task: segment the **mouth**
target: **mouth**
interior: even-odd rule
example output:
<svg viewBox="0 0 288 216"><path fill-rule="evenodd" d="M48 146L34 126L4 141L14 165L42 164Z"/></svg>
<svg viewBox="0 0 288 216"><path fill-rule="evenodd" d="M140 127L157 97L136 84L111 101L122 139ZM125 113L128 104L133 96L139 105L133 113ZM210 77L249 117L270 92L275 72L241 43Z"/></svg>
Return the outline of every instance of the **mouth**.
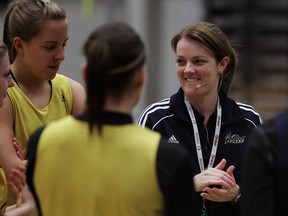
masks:
<svg viewBox="0 0 288 216"><path fill-rule="evenodd" d="M60 66L61 65L56 65L58 66L49 66L50 69L55 70L59 70Z"/></svg>
<svg viewBox="0 0 288 216"><path fill-rule="evenodd" d="M190 82L197 82L201 80L200 78L184 78L185 81Z"/></svg>

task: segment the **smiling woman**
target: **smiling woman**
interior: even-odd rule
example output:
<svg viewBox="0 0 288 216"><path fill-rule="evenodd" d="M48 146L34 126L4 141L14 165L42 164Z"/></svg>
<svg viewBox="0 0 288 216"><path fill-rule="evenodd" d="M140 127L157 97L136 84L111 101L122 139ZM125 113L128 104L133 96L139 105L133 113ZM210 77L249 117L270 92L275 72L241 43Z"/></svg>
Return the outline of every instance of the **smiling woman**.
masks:
<svg viewBox="0 0 288 216"><path fill-rule="evenodd" d="M239 206L235 203L241 194L239 186L242 154L251 131L262 122L258 113L249 105L237 103L228 96L237 67L237 55L223 31L216 25L206 22L200 22L185 27L171 39L172 48L176 55L176 71L180 85L179 91L167 99L154 103L144 110L137 123L142 126L146 126L161 133L169 142L176 143L183 146L188 150L193 161L193 172L196 173L194 180L195 189L199 194L194 215L224 216L231 215L240 216Z"/></svg>
<svg viewBox="0 0 288 216"><path fill-rule="evenodd" d="M30 134L38 127L68 115L77 115L85 110L86 94L84 88L77 82L67 77L57 73L65 57L65 48L68 38L68 24L65 10L52 1L42 0L20 0L11 2L8 6L5 17L4 24L3 40L8 48L11 63L10 72L16 84L7 91L8 96L4 102L4 106L0 111L0 134L1 138L0 143L0 157L1 171L5 172L6 178L13 168L17 168L22 162L17 156L11 143L13 138L16 137L26 156L27 142ZM15 199L12 192L8 199L8 205L15 204ZM5 193L0 194L4 201L1 205L5 210ZM6 182L1 182L2 185L6 185Z"/></svg>

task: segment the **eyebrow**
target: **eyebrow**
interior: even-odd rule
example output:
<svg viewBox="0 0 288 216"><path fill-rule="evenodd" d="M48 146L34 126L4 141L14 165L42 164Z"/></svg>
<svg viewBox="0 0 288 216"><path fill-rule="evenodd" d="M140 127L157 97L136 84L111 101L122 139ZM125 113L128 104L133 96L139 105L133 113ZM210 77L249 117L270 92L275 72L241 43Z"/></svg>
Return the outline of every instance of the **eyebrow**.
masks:
<svg viewBox="0 0 288 216"><path fill-rule="evenodd" d="M208 58L208 56L203 55L199 55L197 56L193 56L193 58ZM176 57L185 58L184 56L180 55L176 55Z"/></svg>
<svg viewBox="0 0 288 216"><path fill-rule="evenodd" d="M57 42L53 41L46 41L43 43L52 43L57 44ZM69 37L65 39L64 42L67 42L69 38Z"/></svg>

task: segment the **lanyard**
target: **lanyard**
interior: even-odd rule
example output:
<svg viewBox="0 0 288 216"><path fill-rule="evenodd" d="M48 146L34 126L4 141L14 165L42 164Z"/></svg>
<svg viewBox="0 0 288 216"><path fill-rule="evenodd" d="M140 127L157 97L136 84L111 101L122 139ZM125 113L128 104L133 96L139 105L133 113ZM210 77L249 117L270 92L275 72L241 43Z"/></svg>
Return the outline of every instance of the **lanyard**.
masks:
<svg viewBox="0 0 288 216"><path fill-rule="evenodd" d="M190 103L186 97L185 95L184 103L185 102L191 121L193 126L195 143L196 147L197 154L199 166L201 172L205 170L204 165L200 139L199 133L196 120L193 109ZM215 159L218 146L219 137L220 133L221 123L222 114L222 110L218 97L217 104L217 115L215 131L213 142L213 144L210 157L208 167L209 168L213 167L213 166Z"/></svg>

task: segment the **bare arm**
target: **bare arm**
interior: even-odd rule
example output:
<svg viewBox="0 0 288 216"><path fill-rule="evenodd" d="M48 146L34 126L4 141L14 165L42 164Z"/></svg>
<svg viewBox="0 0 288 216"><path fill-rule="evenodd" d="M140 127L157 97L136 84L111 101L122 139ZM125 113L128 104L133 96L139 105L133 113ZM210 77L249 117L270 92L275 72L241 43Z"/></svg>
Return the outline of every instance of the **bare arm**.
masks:
<svg viewBox="0 0 288 216"><path fill-rule="evenodd" d="M70 84L72 92L73 100L72 115L75 116L76 116L84 112L86 108L86 92L82 85L74 80L73 80L70 78L68 78L68 80Z"/></svg>
<svg viewBox="0 0 288 216"><path fill-rule="evenodd" d="M6 175L7 180L8 179L8 175L14 167L15 168L19 167L22 163L22 162L17 155L14 146L12 145L14 136L13 127L13 123L12 106L9 98L7 97L6 97L4 102L4 106L0 109L0 138L1 136L0 143L0 162L1 166L4 170Z"/></svg>

